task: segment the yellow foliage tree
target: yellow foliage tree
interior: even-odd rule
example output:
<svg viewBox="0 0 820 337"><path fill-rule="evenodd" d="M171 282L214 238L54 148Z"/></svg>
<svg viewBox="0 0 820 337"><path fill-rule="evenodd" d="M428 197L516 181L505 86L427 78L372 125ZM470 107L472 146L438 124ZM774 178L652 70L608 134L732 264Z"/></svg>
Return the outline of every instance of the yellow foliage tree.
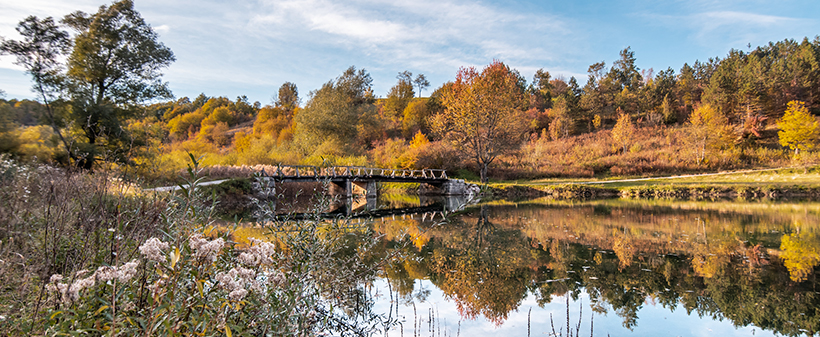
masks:
<svg viewBox="0 0 820 337"><path fill-rule="evenodd" d="M820 264L820 239L815 233L794 233L782 236L780 249L783 250L784 265L789 271L791 279L796 282L805 281L812 272L814 267Z"/></svg>
<svg viewBox="0 0 820 337"><path fill-rule="evenodd" d="M696 108L690 116L688 128L690 140L695 150L696 162L701 164L706 158L706 152L708 148L715 147L720 147L729 143L732 136L732 131L728 122L728 118L710 105L705 104Z"/></svg>
<svg viewBox="0 0 820 337"><path fill-rule="evenodd" d="M794 151L795 155L798 155L800 150L809 150L814 148L818 141L818 135L820 135L820 127L817 120L809 111L804 102L798 101L790 101L787 106L784 116L778 120L777 124L780 129L778 133L779 141L782 146L788 147Z"/></svg>
<svg viewBox="0 0 820 337"><path fill-rule="evenodd" d="M631 141L635 131L635 127L627 113L623 113L619 107L618 109L619 116L617 122L612 131L612 138L619 146L623 148L623 152L626 153L628 146Z"/></svg>

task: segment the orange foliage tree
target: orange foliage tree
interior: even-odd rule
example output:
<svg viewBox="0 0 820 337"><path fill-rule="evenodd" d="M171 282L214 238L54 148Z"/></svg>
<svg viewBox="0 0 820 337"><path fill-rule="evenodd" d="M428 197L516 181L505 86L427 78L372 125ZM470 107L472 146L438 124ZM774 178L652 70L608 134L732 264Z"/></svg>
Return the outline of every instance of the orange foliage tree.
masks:
<svg viewBox="0 0 820 337"><path fill-rule="evenodd" d="M441 99L446 109L433 118L432 127L435 132L452 142L455 147L464 151L474 159L479 168L482 182L488 182L487 173L488 167L499 155L519 146L526 129L522 111L526 106L525 80L518 72L499 61L495 61L478 73L474 67L460 69L455 82L445 88Z"/></svg>

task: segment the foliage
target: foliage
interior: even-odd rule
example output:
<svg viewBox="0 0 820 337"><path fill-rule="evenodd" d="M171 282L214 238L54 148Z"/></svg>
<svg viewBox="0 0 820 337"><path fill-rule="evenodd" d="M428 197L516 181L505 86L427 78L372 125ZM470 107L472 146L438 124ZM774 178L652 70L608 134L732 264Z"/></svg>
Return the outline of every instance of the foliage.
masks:
<svg viewBox="0 0 820 337"><path fill-rule="evenodd" d="M68 141L63 135L60 128L62 121L58 118L54 102L59 99L63 84L62 67L59 58L68 48L70 44L67 33L59 29L51 17L41 20L34 16L29 16L18 24L17 31L24 37L24 41L4 40L0 44L0 54L11 54L17 57L16 64L23 66L32 77L34 84L33 90L39 95L46 108L45 111L51 128L59 137L65 150L74 160L78 159ZM7 140L8 144L13 143Z"/></svg>
<svg viewBox="0 0 820 337"><path fill-rule="evenodd" d="M689 124L689 137L695 151L695 158L697 163L702 163L706 158L707 149L714 148L719 148L726 145L732 137L727 118L716 109L709 105L703 105L696 108L694 112L690 115Z"/></svg>
<svg viewBox="0 0 820 337"><path fill-rule="evenodd" d="M116 151L127 140L122 129L122 120L134 114L134 105L151 99L173 97L166 83L162 83L160 70L175 60L173 53L158 40L158 36L134 8L133 1L124 0L108 6L101 6L93 16L79 11L66 16L62 22L76 31L72 51L68 58L67 75L72 108L70 118L81 127L89 145L79 165L90 169L94 163L98 138L105 139L109 150Z"/></svg>
<svg viewBox="0 0 820 337"><path fill-rule="evenodd" d="M0 278L3 282L0 330L13 335L109 334L118 335L189 335L193 334L250 336L263 335L310 335L328 332L344 335L363 335L388 327L392 320L374 314L363 283L372 282L380 262L391 258L375 248L374 234L365 227L354 226L344 220L324 221L318 214L299 222L269 218L277 224L260 237L273 239L266 243L247 236L231 236L229 230L220 233L214 230L212 209L200 188L199 162L191 157L193 162L179 194L161 199L126 194L118 187L107 183L102 171L95 175L75 174L52 168L21 166L4 158L0 166L0 224ZM248 189L250 184L239 182L221 189ZM273 216L269 207L261 204L264 216Z"/></svg>
<svg viewBox="0 0 820 337"><path fill-rule="evenodd" d="M781 119L779 119L777 124L780 129L778 132L779 142L782 146L791 148L796 155L802 150L812 150L820 138L820 125L816 119L809 111L804 102L796 101L792 101L788 103L788 107Z"/></svg>
<svg viewBox="0 0 820 337"><path fill-rule="evenodd" d="M629 114L621 112L619 107L618 121L612 131L612 137L616 144L623 148L623 152L626 153L628 146L632 139L635 132L635 128L630 118Z"/></svg>
<svg viewBox="0 0 820 337"><path fill-rule="evenodd" d="M566 99L560 96L556 101L553 108L550 111L552 115L552 121L549 125L549 129L550 135L553 140L569 137L573 132L575 122L572 117Z"/></svg>
<svg viewBox="0 0 820 337"><path fill-rule="evenodd" d="M784 261L784 266L788 269L791 279L796 282L800 282L804 281L812 274L814 267L820 264L820 238L814 233L794 233L783 236L780 249L784 251L783 257ZM797 224L798 228L801 224Z"/></svg>
<svg viewBox="0 0 820 337"><path fill-rule="evenodd" d="M479 73L473 68L460 68L455 81L443 92L442 101L447 110L434 117L432 126L437 133L451 141L456 148L464 149L480 169L482 182L487 182L487 167L500 155L519 146L526 126L521 123L524 103L524 80L518 73L499 61L494 61Z"/></svg>
<svg viewBox="0 0 820 337"><path fill-rule="evenodd" d="M420 99L414 99L409 102L403 112L402 125L402 133L407 137L418 132L429 132L428 118L430 118L431 110L428 100Z"/></svg>
<svg viewBox="0 0 820 337"><path fill-rule="evenodd" d="M300 100L298 96L298 90L295 84L291 82L285 82L280 86L276 100L275 107L281 107L287 110L292 111L299 107Z"/></svg>
<svg viewBox="0 0 820 337"><path fill-rule="evenodd" d="M0 282L3 286L0 296L0 314L6 318L0 322L0 331L12 335L42 334L47 319L42 311L46 308L45 286L51 274L57 273L72 274L81 270L102 265L115 265L132 259L137 243L170 228L163 214L173 217L166 209L167 199L135 194L133 185L114 179L110 171L102 171L92 175L41 165L22 165L3 156L0 160L0 261Z"/></svg>
<svg viewBox="0 0 820 337"><path fill-rule="evenodd" d="M384 109L385 113L388 117L396 119L401 117L406 108L415 95L413 88L412 75L409 71L404 71L397 76L398 82L389 91L384 104Z"/></svg>
<svg viewBox="0 0 820 337"><path fill-rule="evenodd" d="M375 118L375 111L371 89L372 80L369 74L363 69L357 71L355 67L350 67L334 81L330 81L324 84L321 89L311 92L310 97L305 107L294 118L296 125L295 141L305 155L321 154L320 148L329 148L330 144L338 145L337 150L351 150L354 145L367 145L360 136L360 126L365 126Z"/></svg>

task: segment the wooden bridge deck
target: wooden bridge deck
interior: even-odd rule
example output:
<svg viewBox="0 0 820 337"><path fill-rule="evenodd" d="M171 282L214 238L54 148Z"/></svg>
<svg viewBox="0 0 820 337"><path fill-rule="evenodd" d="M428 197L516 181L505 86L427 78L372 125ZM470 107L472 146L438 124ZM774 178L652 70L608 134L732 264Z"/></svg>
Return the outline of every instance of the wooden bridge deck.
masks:
<svg viewBox="0 0 820 337"><path fill-rule="evenodd" d="M411 170L376 168L353 166L337 166L325 167L313 166L279 165L274 172L267 172L263 169L260 173L262 177L272 178L274 181L283 182L324 181L322 180L338 181L342 180L361 181L395 182L442 183L449 180L445 170L435 169Z"/></svg>

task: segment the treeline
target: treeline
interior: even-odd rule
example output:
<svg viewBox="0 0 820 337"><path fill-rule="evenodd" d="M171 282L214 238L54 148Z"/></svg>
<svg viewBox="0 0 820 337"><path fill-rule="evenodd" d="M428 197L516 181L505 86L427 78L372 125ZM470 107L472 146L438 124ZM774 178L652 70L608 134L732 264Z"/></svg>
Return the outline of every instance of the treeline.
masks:
<svg viewBox="0 0 820 337"><path fill-rule="evenodd" d="M814 163L816 155L810 152L818 140L818 127L813 114L820 112L820 38L780 41L745 52L733 49L726 57L683 65L679 71L639 69L634 51L626 47L609 68L604 61L590 65L584 87L575 78L553 77L547 70L538 70L529 84L517 71L497 61L482 70L463 68L454 81L443 84L427 97L416 97L430 85L423 75L402 71L385 98L379 98L372 92L372 79L365 70L352 67L307 95L303 103L295 83L285 82L269 105L238 98L200 96L153 104L172 95L158 70L169 65L175 58L127 0L112 4L91 15L79 12L67 16L60 22L76 32L72 37L51 19L27 18L17 27L24 40L3 40L0 51L13 56L31 73L39 102L3 100L0 109L0 150L18 157L92 168L100 161L130 167L144 177L172 176L185 165L186 152L204 156L204 164L237 165L269 164L358 165L411 168L444 168L469 178L475 173L502 178L650 174L791 164L794 157L804 163ZM108 52L121 57L115 62L100 62ZM105 33L109 40L105 45L89 37ZM127 45L137 43L145 50L130 54ZM68 62L61 65L59 55L66 55ZM784 147L796 152L791 157Z"/></svg>

